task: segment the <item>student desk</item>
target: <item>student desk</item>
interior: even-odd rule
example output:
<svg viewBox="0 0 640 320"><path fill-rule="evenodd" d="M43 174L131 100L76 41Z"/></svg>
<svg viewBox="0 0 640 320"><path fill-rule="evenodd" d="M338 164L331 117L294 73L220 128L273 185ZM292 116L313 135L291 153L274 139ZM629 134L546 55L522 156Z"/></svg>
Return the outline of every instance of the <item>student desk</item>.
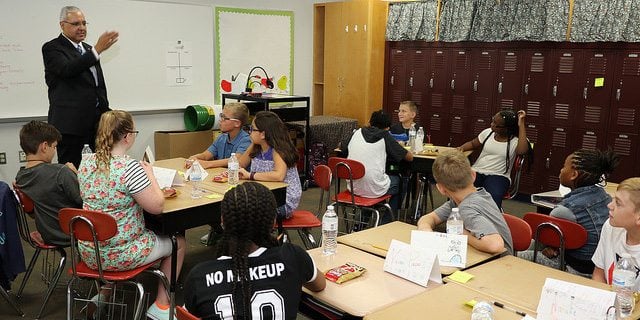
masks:
<svg viewBox="0 0 640 320"><path fill-rule="evenodd" d="M398 221L393 222L373 228L360 231L338 237L338 242L382 257L386 257L387 251L390 245L392 238L406 243L410 243L412 230L417 230L417 226ZM467 267L473 266L495 258L499 255L494 255L479 251L468 244L467 253ZM441 267L441 274L448 275L460 269L453 267Z"/></svg>
<svg viewBox="0 0 640 320"><path fill-rule="evenodd" d="M485 264L471 268L465 271L475 276L465 284L458 284L491 296L497 300L503 302L529 314L535 314L546 277L607 290L611 290L609 285L538 264L512 256L505 256ZM640 308L635 307L633 320L640 316ZM445 282L452 282L452 280L445 278Z"/></svg>
<svg viewBox="0 0 640 320"><path fill-rule="evenodd" d="M381 309L392 305L408 298L440 286L441 285L430 281L427 289L414 283L383 271L384 259L349 246L338 244L337 253L326 257L322 253L322 248L313 249L308 251L320 271L325 272L330 269L349 262L354 263L367 269L365 273L359 277L343 283L338 284L328 281L325 290L318 292L312 292L303 287L303 299L311 299L345 312L353 316L362 317Z"/></svg>
<svg viewBox="0 0 640 320"><path fill-rule="evenodd" d="M174 198L165 199L163 213L156 215L145 213L145 223L148 228L162 234L171 236L172 244L172 259L170 283L170 288L172 311L175 301L175 289L176 279L175 275L177 255L177 240L176 235L181 234L186 230L191 228L209 224L220 224L220 204L224 195L228 188L227 183L217 183L212 181L213 176L225 170L225 168L206 169L209 175L199 186L207 192L201 199L192 199L190 195L193 187L188 182L183 186L173 187L178 191L178 195ZM278 205L284 205L286 196L286 184L281 182L260 182L273 192ZM174 158L170 159L155 161L154 166L184 171L185 158ZM217 195L214 197L207 197L207 195Z"/></svg>
<svg viewBox="0 0 640 320"><path fill-rule="evenodd" d="M406 319L404 320L434 319L467 320L471 318L472 308L463 304L473 299L477 301L495 301L494 298L488 295L455 283L449 283L424 292L364 317L365 320ZM510 310L494 307L494 319L507 320L519 320L523 317Z"/></svg>

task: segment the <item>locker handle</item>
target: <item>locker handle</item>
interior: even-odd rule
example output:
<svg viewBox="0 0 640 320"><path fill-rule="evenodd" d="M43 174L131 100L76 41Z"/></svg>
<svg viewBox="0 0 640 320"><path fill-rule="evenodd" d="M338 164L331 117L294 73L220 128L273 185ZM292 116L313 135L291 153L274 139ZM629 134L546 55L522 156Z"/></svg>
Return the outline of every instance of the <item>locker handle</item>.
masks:
<svg viewBox="0 0 640 320"><path fill-rule="evenodd" d="M548 169L550 168L550 164L551 160L550 158L551 154L550 152L549 155L546 157L545 162L545 168Z"/></svg>
<svg viewBox="0 0 640 320"><path fill-rule="evenodd" d="M452 90L455 90L455 79L453 79L452 78L451 83L450 85Z"/></svg>
<svg viewBox="0 0 640 320"><path fill-rule="evenodd" d="M557 95L558 87L559 86L555 85L553 87L553 96L556 97Z"/></svg>
<svg viewBox="0 0 640 320"><path fill-rule="evenodd" d="M498 87L498 93L500 93L500 95L503 91L503 83L501 82L499 82Z"/></svg>
<svg viewBox="0 0 640 320"><path fill-rule="evenodd" d="M394 75L392 75L390 79L390 84L393 85L394 85Z"/></svg>
<svg viewBox="0 0 640 320"><path fill-rule="evenodd" d="M431 88L433 88L434 84L434 80L432 77L429 82L430 89Z"/></svg>
<svg viewBox="0 0 640 320"><path fill-rule="evenodd" d="M527 84L529 83L525 84L524 91L527 96L529 93L529 84Z"/></svg>
<svg viewBox="0 0 640 320"><path fill-rule="evenodd" d="M479 91L478 90L478 80L475 80L473 86L474 93L475 92Z"/></svg>
<svg viewBox="0 0 640 320"><path fill-rule="evenodd" d="M620 101L621 95L621 90L619 87L616 91L616 101Z"/></svg>
<svg viewBox="0 0 640 320"><path fill-rule="evenodd" d="M413 77L412 75L409 79L409 86L412 87L413 87Z"/></svg>
<svg viewBox="0 0 640 320"><path fill-rule="evenodd" d="M588 88L586 87L584 87L583 92L583 99L586 100L587 100L588 92Z"/></svg>

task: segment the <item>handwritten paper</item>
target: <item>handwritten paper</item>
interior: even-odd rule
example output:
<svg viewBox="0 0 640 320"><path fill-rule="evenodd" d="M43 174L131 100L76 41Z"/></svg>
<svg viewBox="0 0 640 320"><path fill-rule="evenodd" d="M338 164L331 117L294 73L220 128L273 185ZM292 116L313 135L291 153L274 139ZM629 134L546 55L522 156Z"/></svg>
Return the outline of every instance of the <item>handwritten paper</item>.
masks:
<svg viewBox="0 0 640 320"><path fill-rule="evenodd" d="M425 287L427 287L429 280L442 284L442 280L437 258L434 252L427 250L414 248L410 245L400 241L393 239L391 243L385 259L383 270L401 277Z"/></svg>
<svg viewBox="0 0 640 320"><path fill-rule="evenodd" d="M576 320L597 320L606 319L607 309L615 303L615 292L595 288L550 278L547 278L543 287L539 303L537 307L537 320L551 319Z"/></svg>
<svg viewBox="0 0 640 320"><path fill-rule="evenodd" d="M462 268L466 266L467 252L467 236L463 235L456 235L436 232L432 232L413 230L411 234L411 246L415 248L423 248L436 254L439 260L439 264L442 266L460 267Z"/></svg>

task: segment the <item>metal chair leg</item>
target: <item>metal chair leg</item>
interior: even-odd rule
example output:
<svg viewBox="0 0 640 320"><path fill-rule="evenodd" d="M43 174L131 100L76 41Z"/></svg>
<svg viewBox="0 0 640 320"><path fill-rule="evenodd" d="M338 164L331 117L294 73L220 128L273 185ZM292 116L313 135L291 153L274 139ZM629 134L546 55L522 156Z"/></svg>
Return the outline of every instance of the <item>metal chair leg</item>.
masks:
<svg viewBox="0 0 640 320"><path fill-rule="evenodd" d="M66 262L66 253L63 248L57 248L56 250L60 255L60 259L59 264L53 277L50 282L46 295L38 314L36 318L39 319L41 318L45 308L51 296L57 285L59 279L64 269Z"/></svg>
<svg viewBox="0 0 640 320"><path fill-rule="evenodd" d="M37 247L36 246L34 254L31 259L19 289L16 295L18 299L21 297L23 290L34 268L41 251L41 249Z"/></svg>
<svg viewBox="0 0 640 320"><path fill-rule="evenodd" d="M12 308L17 312L19 316L24 317L24 313L22 311L18 306L11 298L4 288L0 286L0 295L2 295Z"/></svg>

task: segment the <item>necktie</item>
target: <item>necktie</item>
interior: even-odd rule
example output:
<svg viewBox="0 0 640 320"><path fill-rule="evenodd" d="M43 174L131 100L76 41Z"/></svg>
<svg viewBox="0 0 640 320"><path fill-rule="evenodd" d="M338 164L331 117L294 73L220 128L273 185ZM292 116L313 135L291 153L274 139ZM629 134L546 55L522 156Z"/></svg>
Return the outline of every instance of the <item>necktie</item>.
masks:
<svg viewBox="0 0 640 320"><path fill-rule="evenodd" d="M83 49L79 43L76 48L78 52L78 53L82 55L83 53Z"/></svg>

